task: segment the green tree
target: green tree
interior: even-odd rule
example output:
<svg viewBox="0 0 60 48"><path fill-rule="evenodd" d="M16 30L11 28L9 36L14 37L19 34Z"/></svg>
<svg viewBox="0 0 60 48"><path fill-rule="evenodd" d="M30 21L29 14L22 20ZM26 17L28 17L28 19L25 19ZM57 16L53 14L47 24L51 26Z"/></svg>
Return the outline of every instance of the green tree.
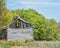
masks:
<svg viewBox="0 0 60 48"><path fill-rule="evenodd" d="M57 34L58 36L57 31L57 25L55 24L57 24L55 20L54 19L48 20L41 14L40 14L34 10L32 9L25 10L23 9L21 10L15 10L11 12L18 14L20 18L21 17L22 18L31 24L34 25L35 29L34 30L34 38L37 40L56 40L57 38Z"/></svg>
<svg viewBox="0 0 60 48"><path fill-rule="evenodd" d="M2 16L2 12L3 14L5 7L6 9L6 0L0 0L0 16Z"/></svg>
<svg viewBox="0 0 60 48"><path fill-rule="evenodd" d="M8 25L12 20L14 16L19 16L17 14L13 13L6 8L5 7L3 14L2 12L2 16L0 16L0 29L3 28L4 28L4 26Z"/></svg>
<svg viewBox="0 0 60 48"><path fill-rule="evenodd" d="M45 27L46 31L45 29L46 33L46 40L57 40L58 36L57 28L57 24L55 20L53 19L49 19L51 20L47 20L46 23Z"/></svg>

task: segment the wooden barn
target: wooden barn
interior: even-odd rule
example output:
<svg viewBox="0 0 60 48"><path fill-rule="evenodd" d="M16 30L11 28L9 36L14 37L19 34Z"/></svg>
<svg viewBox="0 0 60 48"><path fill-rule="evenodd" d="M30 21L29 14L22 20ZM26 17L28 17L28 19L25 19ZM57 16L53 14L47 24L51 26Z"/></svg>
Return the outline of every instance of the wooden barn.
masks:
<svg viewBox="0 0 60 48"><path fill-rule="evenodd" d="M33 26L22 19L17 16L15 16L10 24L6 27L4 29L2 33L3 33L3 39L6 39L8 41L21 40L33 40L34 38L33 39L34 30L34 26Z"/></svg>

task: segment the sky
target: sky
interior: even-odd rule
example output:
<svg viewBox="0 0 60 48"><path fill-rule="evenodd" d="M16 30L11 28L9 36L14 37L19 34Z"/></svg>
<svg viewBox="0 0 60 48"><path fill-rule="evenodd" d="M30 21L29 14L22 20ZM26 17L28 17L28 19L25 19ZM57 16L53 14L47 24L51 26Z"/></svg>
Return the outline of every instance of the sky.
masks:
<svg viewBox="0 0 60 48"><path fill-rule="evenodd" d="M60 22L60 0L7 0L7 1L6 5L8 9L12 10L19 9L23 9L21 8L25 9L29 9L30 8L35 10L39 13L43 14L45 17L45 18L49 19L53 18L54 19L58 22Z"/></svg>

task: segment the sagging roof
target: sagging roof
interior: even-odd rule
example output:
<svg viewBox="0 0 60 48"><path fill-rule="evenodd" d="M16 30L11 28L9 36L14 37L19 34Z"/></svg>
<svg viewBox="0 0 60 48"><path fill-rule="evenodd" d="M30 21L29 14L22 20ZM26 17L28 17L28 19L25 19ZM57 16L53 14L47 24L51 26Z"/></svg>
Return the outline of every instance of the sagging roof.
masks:
<svg viewBox="0 0 60 48"><path fill-rule="evenodd" d="M10 26L9 25L13 24L13 22L17 21L15 20L20 20L25 23L31 25L34 29L34 26L29 23L21 18L17 16L14 16L12 21L8 26L7 24L6 28Z"/></svg>

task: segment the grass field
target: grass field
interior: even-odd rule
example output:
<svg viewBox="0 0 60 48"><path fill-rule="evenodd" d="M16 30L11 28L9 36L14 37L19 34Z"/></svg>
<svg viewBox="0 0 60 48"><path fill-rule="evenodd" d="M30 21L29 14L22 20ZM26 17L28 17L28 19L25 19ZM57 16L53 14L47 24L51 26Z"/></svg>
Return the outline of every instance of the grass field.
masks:
<svg viewBox="0 0 60 48"><path fill-rule="evenodd" d="M22 41L8 41L10 42L6 41L0 41L0 48L60 48L60 41L30 41L26 42Z"/></svg>

